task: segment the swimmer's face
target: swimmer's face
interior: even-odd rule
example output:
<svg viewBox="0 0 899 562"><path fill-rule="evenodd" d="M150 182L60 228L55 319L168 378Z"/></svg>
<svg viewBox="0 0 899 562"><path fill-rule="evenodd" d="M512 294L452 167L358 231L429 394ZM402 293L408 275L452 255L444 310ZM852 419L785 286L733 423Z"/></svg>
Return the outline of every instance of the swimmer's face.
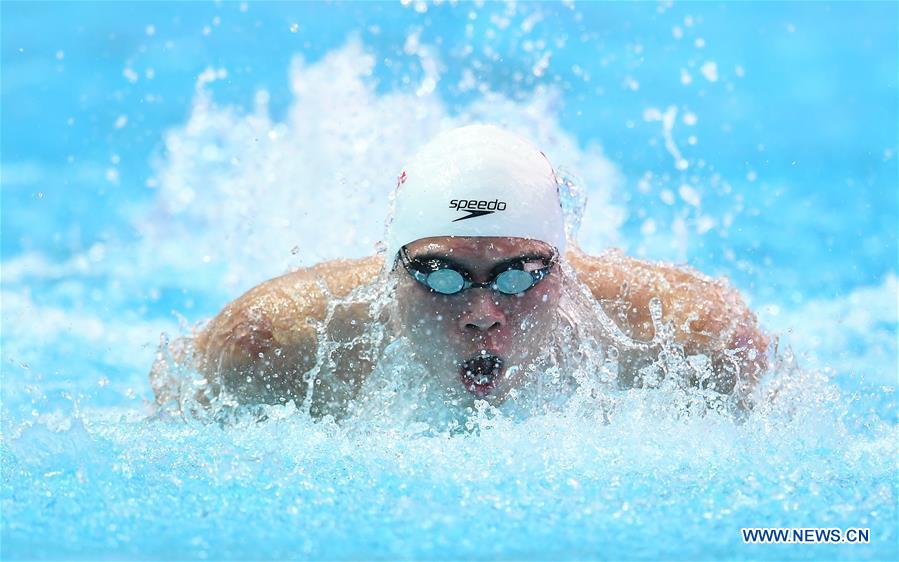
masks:
<svg viewBox="0 0 899 562"><path fill-rule="evenodd" d="M544 349L551 329L561 290L561 273L557 262L542 279L523 293L508 295L488 288L474 287L449 295L437 293L409 275L402 264L397 265L395 272L399 277L397 287L398 332L409 339L418 353L418 358L430 371L437 382L452 390L464 389L473 395L495 403L501 402L524 377L523 372L531 367ZM545 243L528 239L496 237L437 237L423 239L406 245L407 257L413 263L444 263L467 273L473 283L491 282L495 274L509 263L520 263L525 271L541 268L553 258L553 248Z"/></svg>

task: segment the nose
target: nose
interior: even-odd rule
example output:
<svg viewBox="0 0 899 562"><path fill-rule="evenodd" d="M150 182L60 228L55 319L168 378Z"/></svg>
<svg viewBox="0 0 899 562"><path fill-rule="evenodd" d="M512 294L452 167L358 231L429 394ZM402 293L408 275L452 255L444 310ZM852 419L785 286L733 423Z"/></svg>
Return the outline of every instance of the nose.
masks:
<svg viewBox="0 0 899 562"><path fill-rule="evenodd" d="M493 293L487 289L479 288L470 290L471 295L466 310L460 317L460 327L464 331L472 330L481 331L489 331L503 326L506 322L506 315L496 302Z"/></svg>

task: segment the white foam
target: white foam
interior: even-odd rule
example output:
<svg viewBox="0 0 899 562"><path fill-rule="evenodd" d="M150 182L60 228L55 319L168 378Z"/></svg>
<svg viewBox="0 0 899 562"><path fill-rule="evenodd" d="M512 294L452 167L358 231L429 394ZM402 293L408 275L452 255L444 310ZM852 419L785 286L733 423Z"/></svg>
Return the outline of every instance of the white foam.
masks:
<svg viewBox="0 0 899 562"><path fill-rule="evenodd" d="M4 343L3 356L21 364L41 365L46 362L42 355L52 349L59 353L75 348L84 356L76 360L75 365L88 365L92 361L104 362L132 372L141 387L146 387L145 377L156 351L161 333L179 331L177 320L138 320L132 317L103 318L82 303L69 308L39 304L33 299L28 288L14 291L3 289L0 296L2 302ZM85 288L80 286L71 286L76 296ZM75 381L83 373L66 373Z"/></svg>
<svg viewBox="0 0 899 562"><path fill-rule="evenodd" d="M758 314L764 326L779 334L782 342L789 345L812 367L833 369L843 375L861 375L869 381L892 386L897 386L897 275L889 272L879 285L859 287L845 295L831 299L814 299L794 309L784 309L775 305L759 306Z"/></svg>

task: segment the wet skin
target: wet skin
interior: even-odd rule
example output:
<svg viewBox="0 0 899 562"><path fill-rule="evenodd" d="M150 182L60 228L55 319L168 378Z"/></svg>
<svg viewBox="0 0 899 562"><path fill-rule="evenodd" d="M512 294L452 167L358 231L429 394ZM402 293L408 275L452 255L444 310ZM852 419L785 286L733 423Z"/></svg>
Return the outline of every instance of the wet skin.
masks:
<svg viewBox="0 0 899 562"><path fill-rule="evenodd" d="M366 302L337 306L326 331L328 340L342 343L330 352L331 371L315 373L314 414L340 413L355 396L383 349L370 350L358 340L370 321L387 324L390 338L406 336L418 351L417 357L440 383L499 402L521 381L512 366L526 366L535 360L546 341L550 321L557 308L561 284L559 267L521 296L502 295L486 288L471 288L455 295L437 295L412 278L400 264L391 273L397 280L393 312L372 320ZM317 323L324 321L329 297L345 297L356 287L378 281L384 262L376 256L357 260L335 260L266 281L229 304L196 335L173 350L175 361L204 374L213 396L224 388L241 401L273 403L302 400L308 387L303 378L317 365ZM765 370L768 340L737 291L722 279L714 280L688 268L633 259L613 250L595 257L570 249L563 258L622 332L635 340L650 341L655 336L649 303L657 298L674 331L675 340L688 355L703 354L710 358L715 376L710 383L726 394L736 385L753 386ZM411 256L448 256L470 273L474 282L485 282L497 263L524 255L545 255L548 245L523 239L447 237L421 240L407 246ZM489 389L474 387L461 376L460 363L484 351L502 358L504 368ZM178 382L171 372L172 364L161 355L149 373L158 403L169 403L178 393ZM620 357L619 384L624 387L639 383L634 374L653 359L658 349L626 351Z"/></svg>
<svg viewBox="0 0 899 562"><path fill-rule="evenodd" d="M396 289L397 317L391 322L394 333L405 335L419 352L424 365L447 387L460 384L472 393L489 401L501 401L516 383L515 373L523 372L513 367L525 367L533 363L545 345L561 290L561 274L559 266L555 265L546 276L530 289L516 295L507 295L489 288L473 287L451 296L436 293L407 274L401 265L397 265L400 276ZM471 275L471 282L487 283L498 265L521 258L544 258L548 262L553 255L553 247L539 241L503 238L453 238L444 237L419 240L407 246L408 256L413 259L446 258ZM493 356L502 360L502 366L488 384L478 385L461 373L463 361L485 355Z"/></svg>

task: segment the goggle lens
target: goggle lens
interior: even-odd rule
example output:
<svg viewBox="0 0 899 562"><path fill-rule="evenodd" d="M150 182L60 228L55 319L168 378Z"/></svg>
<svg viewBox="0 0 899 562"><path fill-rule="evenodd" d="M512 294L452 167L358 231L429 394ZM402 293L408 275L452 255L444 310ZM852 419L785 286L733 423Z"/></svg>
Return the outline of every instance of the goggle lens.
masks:
<svg viewBox="0 0 899 562"><path fill-rule="evenodd" d="M428 287L437 292L443 294L454 294L459 292L465 287L465 279L461 273L452 269L440 269L428 274L426 283Z"/></svg>
<svg viewBox="0 0 899 562"><path fill-rule="evenodd" d="M494 285L499 292L509 295L521 293L529 289L534 285L536 281L531 273L518 269L510 269L499 274L494 281Z"/></svg>

